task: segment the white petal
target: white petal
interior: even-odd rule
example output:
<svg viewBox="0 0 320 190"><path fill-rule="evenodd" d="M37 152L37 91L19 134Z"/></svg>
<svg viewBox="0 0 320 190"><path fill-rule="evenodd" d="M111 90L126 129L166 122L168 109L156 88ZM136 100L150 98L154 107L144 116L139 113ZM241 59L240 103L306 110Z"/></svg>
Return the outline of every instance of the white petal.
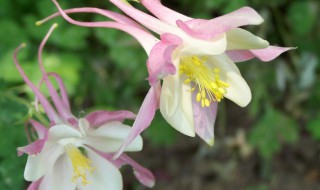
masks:
<svg viewBox="0 0 320 190"><path fill-rule="evenodd" d="M248 105L252 98L251 91L248 85L241 75L238 68L237 67L224 53L223 55L217 56L211 56L208 58L208 62L210 62L215 67L219 68L221 72L220 73L221 80L222 80L230 85L226 90L227 90L227 92L224 96L237 104L242 107L244 107Z"/></svg>
<svg viewBox="0 0 320 190"><path fill-rule="evenodd" d="M72 182L73 171L72 166L69 159L65 153L64 155L60 156L54 166L45 176L41 182L39 188L39 190L75 190L76 188L76 183Z"/></svg>
<svg viewBox="0 0 320 190"><path fill-rule="evenodd" d="M186 55L190 55L194 56L197 55L201 56L208 55L217 55L222 53L226 50L227 44L227 39L225 34L223 34L211 40L204 40L196 38L194 38L190 36L183 35L183 46L181 50L181 55L186 56Z"/></svg>
<svg viewBox="0 0 320 190"><path fill-rule="evenodd" d="M237 50L256 49L261 49L266 48L269 46L269 42L261 38L256 36L249 32L245 30L240 28L236 28L236 29L231 30L226 33L227 35L227 50Z"/></svg>
<svg viewBox="0 0 320 190"><path fill-rule="evenodd" d="M80 131L84 137L85 135L86 137L86 133L90 126L89 121L84 118L80 118L79 121L79 127Z"/></svg>
<svg viewBox="0 0 320 190"><path fill-rule="evenodd" d="M186 135L194 137L195 135L193 116L192 102L190 89L190 85L185 85L180 79L179 73L175 75L171 75L164 78L161 92L160 101L160 111L162 115L169 124L177 130L182 133Z"/></svg>
<svg viewBox="0 0 320 190"><path fill-rule="evenodd" d="M87 175L87 178L89 182L90 183L84 186L80 183L77 184L77 189L80 190L122 190L123 186L121 173L119 171L115 166L108 161L89 149L86 149L88 154L88 158L92 161L91 164L94 169L92 173Z"/></svg>
<svg viewBox="0 0 320 190"><path fill-rule="evenodd" d="M81 138L82 136L80 132L76 129L70 126L66 125L55 125L49 129L49 135L48 140L51 142L56 142L62 139L71 138Z"/></svg>
<svg viewBox="0 0 320 190"><path fill-rule="evenodd" d="M58 158L63 152L63 147L62 147L58 145L50 145L47 143L42 150L40 154L33 156L28 156L27 163L25 168L24 175L25 180L30 181L35 181L37 180L47 173L53 166Z"/></svg>
<svg viewBox="0 0 320 190"><path fill-rule="evenodd" d="M94 130L91 130L87 131L87 136L84 140L83 143L101 151L106 152L116 152L120 147L125 139L129 134L131 127L130 127L119 122L110 122ZM141 136L139 136L124 150L127 151L139 151L142 149L143 143Z"/></svg>

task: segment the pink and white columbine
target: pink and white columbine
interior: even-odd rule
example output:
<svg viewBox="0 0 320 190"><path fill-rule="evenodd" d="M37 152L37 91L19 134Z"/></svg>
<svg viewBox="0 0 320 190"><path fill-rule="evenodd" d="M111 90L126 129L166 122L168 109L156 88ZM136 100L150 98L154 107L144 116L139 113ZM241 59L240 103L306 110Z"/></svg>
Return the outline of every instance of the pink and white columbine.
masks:
<svg viewBox="0 0 320 190"><path fill-rule="evenodd" d="M160 0L139 0L156 18L137 9L124 0L109 0L131 18L110 11L87 7L64 10L60 7L56 0L53 0L59 12L38 23L42 23L60 14L69 22L83 27L96 27L115 28L129 33L139 41L149 56L147 64L149 75L149 80L151 87L140 109L130 134L119 151L117 156L150 124L158 107L166 121L183 134L190 136L198 135L212 146L214 142L213 126L216 118L218 103L225 97L242 107L246 106L251 100L251 91L234 62L249 60L255 57L263 61L270 61L291 48L269 46L268 42L239 27L247 25L257 25L262 23L263 19L256 11L249 7L245 7L220 17L209 20L191 18L169 9L161 4ZM66 14L70 13L94 13L106 16L115 21L101 22L81 22L73 20ZM159 34L160 40L153 36L148 30ZM161 88L160 79L164 80Z"/></svg>
<svg viewBox="0 0 320 190"><path fill-rule="evenodd" d="M30 122L36 132L39 139L24 147L18 148L18 155L25 153L29 155L25 169L24 178L28 181L32 182L27 190L50 190L65 189L74 190L78 189L111 190L119 190L123 189L122 177L119 168L125 164L129 164L133 167L135 176L143 184L149 187L154 186L154 177L150 171L141 166L124 153L116 160L112 159L113 153L117 151L131 130L129 126L122 124L122 121L126 119L134 119L135 115L131 112L127 111L97 111L90 114L83 118L76 118L71 112L69 101L64 85L60 76L55 73L47 73L43 66L41 57L43 48L50 34L56 26L56 23L50 30L40 45L38 53L39 65L43 75L42 82L45 83L53 102L53 106L48 100L40 91L28 78L17 61L17 53L24 45L19 46L15 51L14 56L15 63L21 75L28 86L32 89L42 106L50 121L49 128L37 121L31 119ZM142 139L139 135L130 145L126 147L126 151L141 151L143 143ZM53 77L59 86L60 94L56 91L48 77Z"/></svg>

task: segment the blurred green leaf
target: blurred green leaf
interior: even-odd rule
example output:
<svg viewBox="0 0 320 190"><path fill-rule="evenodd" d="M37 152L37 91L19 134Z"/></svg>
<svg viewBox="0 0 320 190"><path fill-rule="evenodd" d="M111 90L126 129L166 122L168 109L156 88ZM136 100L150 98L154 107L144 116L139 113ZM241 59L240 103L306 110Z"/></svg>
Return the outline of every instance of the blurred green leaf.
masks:
<svg viewBox="0 0 320 190"><path fill-rule="evenodd" d="M304 35L309 33L312 29L314 27L317 16L317 10L318 8L316 3L315 2L307 1L295 1L290 5L288 13L288 17L287 17L292 30L297 34Z"/></svg>
<svg viewBox="0 0 320 190"><path fill-rule="evenodd" d="M298 133L298 128L297 123L293 119L278 111L271 108L269 108L253 129L250 132L249 137L249 141L253 146L257 148L259 152L264 158L269 159L277 152L281 149L283 142L292 143L296 142L299 138Z"/></svg>
<svg viewBox="0 0 320 190"><path fill-rule="evenodd" d="M310 123L307 124L307 128L306 128L310 133L313 138L317 140L320 140L320 116L319 114L316 118L308 122Z"/></svg>
<svg viewBox="0 0 320 190"><path fill-rule="evenodd" d="M248 4L247 0L234 0L229 2L228 2L224 8L223 11L224 14L229 13L238 9L244 6L248 5Z"/></svg>
<svg viewBox="0 0 320 190"><path fill-rule="evenodd" d="M154 146L167 146L172 144L176 142L177 131L166 122L159 112L157 112L155 117L151 125L146 132L146 136Z"/></svg>

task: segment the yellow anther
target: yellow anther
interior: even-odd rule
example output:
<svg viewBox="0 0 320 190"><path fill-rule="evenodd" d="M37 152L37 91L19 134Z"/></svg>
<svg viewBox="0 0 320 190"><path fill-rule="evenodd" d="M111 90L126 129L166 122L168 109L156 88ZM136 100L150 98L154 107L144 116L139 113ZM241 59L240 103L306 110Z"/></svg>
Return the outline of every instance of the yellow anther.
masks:
<svg viewBox="0 0 320 190"><path fill-rule="evenodd" d="M206 98L206 94L204 90L201 92L201 96L204 100Z"/></svg>
<svg viewBox="0 0 320 190"><path fill-rule="evenodd" d="M73 173L72 182L74 182L75 183L80 176L81 180L81 181L83 185L86 185L90 183L91 182L87 181L86 173L88 172L93 173L91 172L95 169L90 166L91 160L84 156L79 149L72 144L69 144L65 146L67 154L68 155L73 167Z"/></svg>
<svg viewBox="0 0 320 190"><path fill-rule="evenodd" d="M204 107L205 107L205 100L203 98L201 101L201 106Z"/></svg>
<svg viewBox="0 0 320 190"><path fill-rule="evenodd" d="M185 81L185 83L195 82L196 86L192 88L192 92L197 86L198 92L196 96L196 101L201 103L201 107L209 107L212 101L216 101L220 102L226 92L226 88L229 87L229 84L221 80L219 74L221 69L217 68L211 68L204 63L207 61L207 56L203 57L191 56L189 57L184 57L180 59L180 63L179 70L180 75L184 74L187 78Z"/></svg>
<svg viewBox="0 0 320 190"><path fill-rule="evenodd" d="M210 101L207 99L205 99L205 106L208 107L210 106Z"/></svg>
<svg viewBox="0 0 320 190"><path fill-rule="evenodd" d="M198 92L196 97L196 101L199 102L200 102L201 98L201 94Z"/></svg>

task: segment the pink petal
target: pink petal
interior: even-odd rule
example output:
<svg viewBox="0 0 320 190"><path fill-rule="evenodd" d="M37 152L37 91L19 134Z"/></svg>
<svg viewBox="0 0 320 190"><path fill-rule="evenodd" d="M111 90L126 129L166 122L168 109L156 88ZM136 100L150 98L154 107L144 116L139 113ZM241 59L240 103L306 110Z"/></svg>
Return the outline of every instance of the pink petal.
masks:
<svg viewBox="0 0 320 190"><path fill-rule="evenodd" d="M285 47L269 46L268 48L256 50L250 50L252 53L254 55L259 59L266 62L270 61L274 59L284 52L288 51L289 50L294 49L296 48L289 47Z"/></svg>
<svg viewBox="0 0 320 190"><path fill-rule="evenodd" d="M160 89L161 87L159 82L156 86L151 87L144 100L137 115L137 117L128 136L118 151L115 155L114 158L118 158L123 152L128 145L144 130L150 125L154 117L156 111L159 107L159 103Z"/></svg>
<svg viewBox="0 0 320 190"><path fill-rule="evenodd" d="M98 127L106 123L117 121L121 122L126 119L135 119L136 115L133 113L129 111L123 110L119 110L121 111L96 111L86 116L85 119L89 122L91 127Z"/></svg>
<svg viewBox="0 0 320 190"><path fill-rule="evenodd" d="M32 182L29 186L27 190L39 190L39 187L41 182L43 178L40 178L39 180Z"/></svg>
<svg viewBox="0 0 320 190"><path fill-rule="evenodd" d="M85 8L79 8L65 9L64 12L68 14L71 13L95 13L106 17L118 22L118 23L127 24L143 30L145 30L143 27L131 19L119 13L114 12L97 8L87 7L83 7ZM60 15L61 15L60 12L57 12L40 21L37 22L38 25L43 23L51 19Z"/></svg>
<svg viewBox="0 0 320 190"><path fill-rule="evenodd" d="M61 95L62 101L67 109L70 111L70 105L66 89L64 85L63 81L59 75L55 73L51 72L46 74L48 75L46 76L53 76L56 81L58 84ZM35 106L37 110L39 110L38 105L38 99L36 98L35 102ZM44 78L43 76L39 84L39 89L44 81Z"/></svg>
<svg viewBox="0 0 320 190"><path fill-rule="evenodd" d="M32 119L29 120L29 121L32 125L33 127L36 131L39 139L41 139L45 138L46 132L47 134L48 129L40 123Z"/></svg>
<svg viewBox="0 0 320 190"><path fill-rule="evenodd" d="M143 47L147 53L149 53L154 45L154 44L158 42L158 39L156 38L148 32L139 28L127 24L123 24L115 22L81 22L74 20L67 15L65 13L60 6L56 1L57 0L51 0L54 2L60 13L64 18L66 20L71 23L79 26L88 27L94 27L109 28L113 28L121 30L131 35L139 41L139 42Z"/></svg>
<svg viewBox="0 0 320 190"><path fill-rule="evenodd" d="M46 42L53 31L57 26L58 25L54 24L44 38L41 43L38 50L38 60L41 72L42 72L43 76L43 80L44 80L49 91L51 97L54 103L57 110L62 117L63 118L66 120L69 118L75 118L72 114L68 108L62 101L52 84L50 80L49 80L43 64L42 61L42 52Z"/></svg>
<svg viewBox="0 0 320 190"><path fill-rule="evenodd" d="M26 83L32 90L35 94L37 98L38 98L44 109L47 115L52 122L56 123L60 122L60 119L56 112L53 108L52 106L46 98L40 91L28 78L21 67L17 59L17 54L19 50L25 46L24 43L14 50L14 62L21 75Z"/></svg>
<svg viewBox="0 0 320 190"><path fill-rule="evenodd" d="M44 147L46 140L47 139L42 139L35 141L30 144L26 146L17 148L18 154L18 156L20 156L24 154L25 153L29 155L35 155L39 154L42 150L43 146Z"/></svg>
<svg viewBox="0 0 320 190"><path fill-rule="evenodd" d="M200 103L196 101L196 93L192 93L193 98L192 96L194 122L195 130L198 136L199 136L206 142L211 146L214 144L214 126L216 118L218 105L218 102L215 101L211 102L211 103L210 107L202 107Z"/></svg>
<svg viewBox="0 0 320 190"><path fill-rule="evenodd" d="M125 3L121 0L110 0L111 4L112 3L120 9L125 13L138 22L147 28L159 34L165 33L169 31L169 30L173 30L176 28L172 26L159 20L158 19L143 12L137 9L132 6Z"/></svg>
<svg viewBox="0 0 320 190"><path fill-rule="evenodd" d="M226 53L233 62L241 62L249 60L254 58L255 56L248 50L229 50L227 51L226 52Z"/></svg>
<svg viewBox="0 0 320 190"><path fill-rule="evenodd" d="M232 61L236 62L240 62L249 60L255 57L256 57L262 61L267 62L272 60L279 56L281 54L287 51L296 48L290 47L282 47L274 46L270 46L264 49L252 50L230 50L226 52L229 57L230 57Z"/></svg>
<svg viewBox="0 0 320 190"><path fill-rule="evenodd" d="M151 85L152 86L156 84L160 79L170 74L175 74L176 70L175 66L172 63L172 56L173 52L182 42L182 40L178 37L174 35L165 33L167 34L165 34L161 35L161 41L156 44L151 50L147 64L149 75L148 79Z"/></svg>
<svg viewBox="0 0 320 190"><path fill-rule="evenodd" d="M263 23L263 18L253 9L249 7L244 7L225 15L209 20L199 19L195 19L188 21L184 22L180 20L177 23L178 26L187 33L192 36L207 40L215 37L234 28L246 25L257 25Z"/></svg>
<svg viewBox="0 0 320 190"><path fill-rule="evenodd" d="M160 0L140 0L140 4L141 2L150 12L161 20L172 25L175 25L176 20L179 20L186 21L193 19L170 9L166 7L161 4Z"/></svg>

